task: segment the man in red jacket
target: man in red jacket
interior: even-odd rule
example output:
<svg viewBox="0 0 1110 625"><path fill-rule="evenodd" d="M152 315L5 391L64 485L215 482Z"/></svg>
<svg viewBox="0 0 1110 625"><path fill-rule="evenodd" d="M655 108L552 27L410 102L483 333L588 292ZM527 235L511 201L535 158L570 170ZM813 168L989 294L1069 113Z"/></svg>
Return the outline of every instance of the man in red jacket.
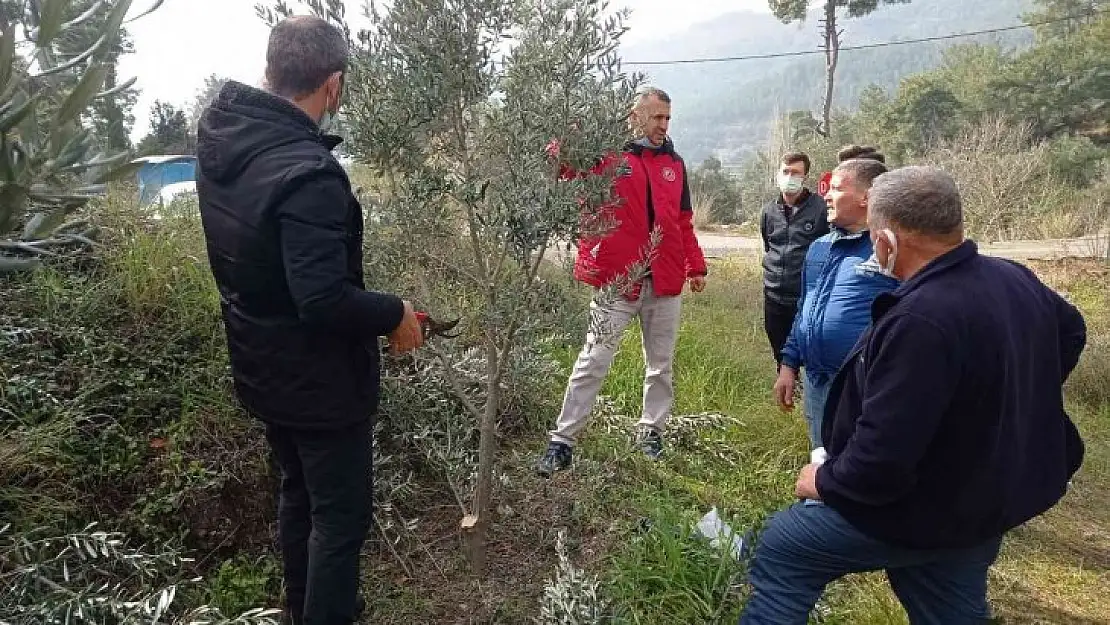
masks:
<svg viewBox="0 0 1110 625"><path fill-rule="evenodd" d="M633 272L644 276L612 302L596 296L591 305L594 321L570 377L561 410L547 450L537 464L537 473L545 478L570 466L573 446L584 427L620 343L620 337L633 318L640 317L646 366L643 399L643 414L638 427L638 443L645 454L656 460L662 453L662 432L673 404L672 366L680 319L681 293L688 280L693 292L702 292L706 283L707 267L693 228L690 192L684 163L668 136L672 100L664 91L652 88L642 92L630 118L636 139L628 144L622 153L606 160L618 162L613 194L619 199L610 209L617 226L601 238L583 237L579 242L574 277L597 290ZM652 231L658 231L658 241L652 250ZM640 263L647 271L630 271ZM652 251L649 261L644 253Z"/></svg>

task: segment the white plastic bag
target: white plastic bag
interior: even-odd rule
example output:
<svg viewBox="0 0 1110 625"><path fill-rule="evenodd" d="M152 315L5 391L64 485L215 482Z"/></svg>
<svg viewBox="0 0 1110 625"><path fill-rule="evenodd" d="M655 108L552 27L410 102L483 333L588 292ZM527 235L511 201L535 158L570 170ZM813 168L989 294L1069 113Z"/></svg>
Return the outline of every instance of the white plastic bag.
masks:
<svg viewBox="0 0 1110 625"><path fill-rule="evenodd" d="M739 535L719 517L716 507L714 507L699 521L696 527L701 534L710 540L710 545L716 548L728 544L732 553L738 560L742 557L744 546L743 538Z"/></svg>

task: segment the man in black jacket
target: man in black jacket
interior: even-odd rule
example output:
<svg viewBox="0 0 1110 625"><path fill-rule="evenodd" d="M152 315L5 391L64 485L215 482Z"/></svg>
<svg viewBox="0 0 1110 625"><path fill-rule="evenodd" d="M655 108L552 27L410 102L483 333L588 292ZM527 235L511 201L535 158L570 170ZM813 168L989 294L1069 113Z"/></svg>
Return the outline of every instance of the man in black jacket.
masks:
<svg viewBox="0 0 1110 625"><path fill-rule="evenodd" d="M811 168L810 158L804 153L790 153L782 157L777 179L780 196L765 206L761 216L760 228L764 249L763 267L764 271L764 312L765 330L776 362L781 364L781 353L793 325L802 288L801 275L807 251L813 241L829 232L826 202L822 197L809 191L803 186Z"/></svg>
<svg viewBox="0 0 1110 625"><path fill-rule="evenodd" d="M753 594L741 624L802 625L827 583L849 573L883 569L913 624L960 625L983 622L991 616L986 597L988 569L996 558L1003 534L1051 508L1063 496L1084 455L1084 446L1064 407L1062 386L1078 361L1087 337L1081 313L1019 264L979 255L974 243L963 239L961 200L953 178L935 169L914 166L879 176L871 189L868 221L881 271L905 281L895 292L878 296L873 306L873 320L833 382L823 428L828 460L802 469L795 494L806 501L775 515L760 538L751 573Z"/></svg>
<svg viewBox="0 0 1110 625"><path fill-rule="evenodd" d="M231 81L201 118L198 134L198 194L211 267L218 287L236 393L248 411L265 423L267 437L282 471L279 522L289 619L297 625L348 625L356 620L360 549L372 518L372 415L377 409L379 386L379 337L388 335L392 349L400 353L421 346L421 327L410 305L395 296L365 290L362 271L363 215L344 170L330 152L340 140L323 132L339 105L348 52L345 36L322 19L296 16L276 25L267 46L266 92Z"/></svg>

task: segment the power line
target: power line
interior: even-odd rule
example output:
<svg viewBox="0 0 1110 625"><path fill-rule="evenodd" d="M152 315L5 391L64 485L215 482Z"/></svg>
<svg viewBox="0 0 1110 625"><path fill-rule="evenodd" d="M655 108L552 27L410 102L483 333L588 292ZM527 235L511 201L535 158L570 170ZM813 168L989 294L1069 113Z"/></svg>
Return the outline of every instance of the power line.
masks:
<svg viewBox="0 0 1110 625"><path fill-rule="evenodd" d="M1088 18L1103 15L1110 15L1110 10L1098 11L1012 26L923 38L840 47L838 51L846 51L872 49L894 46L940 41L1013 31L1078 19ZM623 65L648 66L675 65L774 59L824 54L824 49L811 50L753 55L653 61L624 61Z"/></svg>

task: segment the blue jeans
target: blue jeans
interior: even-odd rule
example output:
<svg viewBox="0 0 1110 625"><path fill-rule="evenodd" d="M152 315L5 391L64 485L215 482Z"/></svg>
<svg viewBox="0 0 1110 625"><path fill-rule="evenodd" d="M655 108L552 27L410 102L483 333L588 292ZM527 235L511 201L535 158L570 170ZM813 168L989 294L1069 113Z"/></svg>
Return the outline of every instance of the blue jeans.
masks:
<svg viewBox="0 0 1110 625"><path fill-rule="evenodd" d="M821 432L824 412L832 382L831 378L825 380L823 384L816 383L806 371L803 380L803 407L804 417L807 423L808 433L812 450L823 446Z"/></svg>
<svg viewBox="0 0 1110 625"><path fill-rule="evenodd" d="M911 625L968 625L985 623L991 618L987 598L987 575L1000 550L1001 536L974 548L945 550L913 550L889 545L862 534L831 508L822 503L797 504L773 516L757 544L750 574L752 595L740 620L740 625L803 625L827 584L847 574L885 569L892 588L907 612Z"/></svg>

